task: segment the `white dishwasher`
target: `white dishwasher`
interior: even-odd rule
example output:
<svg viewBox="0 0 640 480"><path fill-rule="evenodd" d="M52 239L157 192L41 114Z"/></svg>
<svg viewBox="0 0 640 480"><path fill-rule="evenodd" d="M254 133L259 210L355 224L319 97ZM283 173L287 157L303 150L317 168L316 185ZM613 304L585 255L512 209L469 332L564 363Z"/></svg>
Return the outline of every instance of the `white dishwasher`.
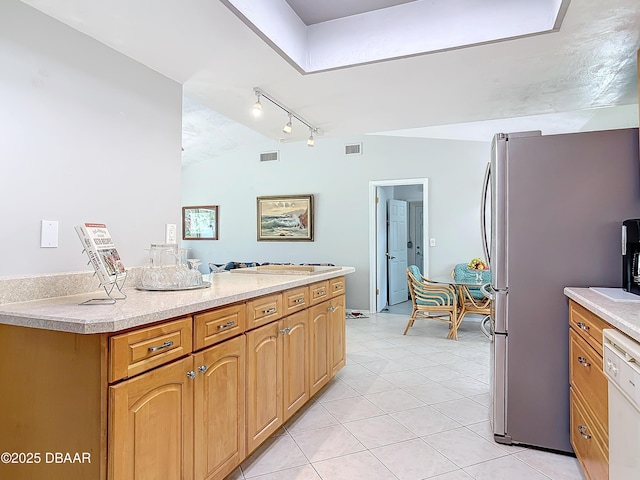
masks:
<svg viewBox="0 0 640 480"><path fill-rule="evenodd" d="M603 333L604 349L603 364L604 372L608 379L609 454L609 480L631 480L640 478L640 344L613 329L605 329Z"/></svg>

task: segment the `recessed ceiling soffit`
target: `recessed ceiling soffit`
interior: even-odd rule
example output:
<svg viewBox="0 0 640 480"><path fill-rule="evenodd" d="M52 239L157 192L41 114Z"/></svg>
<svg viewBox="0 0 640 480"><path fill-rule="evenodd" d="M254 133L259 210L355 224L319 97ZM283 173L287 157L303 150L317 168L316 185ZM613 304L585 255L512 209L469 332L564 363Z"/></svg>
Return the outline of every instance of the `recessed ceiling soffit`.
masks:
<svg viewBox="0 0 640 480"><path fill-rule="evenodd" d="M301 73L311 73L400 58L461 48L553 32L559 30L570 0L413 0L364 0L349 3L352 9L345 9L344 2L339 0L312 3L299 0L220 0L228 8L268 44Z"/></svg>

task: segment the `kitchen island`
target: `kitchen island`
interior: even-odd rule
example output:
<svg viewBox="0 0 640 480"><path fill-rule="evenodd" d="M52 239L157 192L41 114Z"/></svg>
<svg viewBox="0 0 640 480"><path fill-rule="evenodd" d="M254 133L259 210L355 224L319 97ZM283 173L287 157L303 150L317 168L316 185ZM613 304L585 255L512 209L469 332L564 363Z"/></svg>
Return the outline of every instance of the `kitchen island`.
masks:
<svg viewBox="0 0 640 480"><path fill-rule="evenodd" d="M610 328L618 330L636 341L640 341L640 298L631 297L630 301L620 301L593 289L568 287L563 290L569 300L569 336L571 435L571 444L588 480L605 480L609 478L609 448L608 389L607 380L603 370L603 330Z"/></svg>
<svg viewBox="0 0 640 480"><path fill-rule="evenodd" d="M126 289L127 298L112 305L78 305L97 293L60 297L0 305L0 451L9 453L8 462L0 464L0 478L25 479L29 478L119 480L143 478L186 479L222 479L320 390L345 363L345 276L355 270L349 266L313 275L216 274L206 278L212 287L185 291L154 292Z"/></svg>

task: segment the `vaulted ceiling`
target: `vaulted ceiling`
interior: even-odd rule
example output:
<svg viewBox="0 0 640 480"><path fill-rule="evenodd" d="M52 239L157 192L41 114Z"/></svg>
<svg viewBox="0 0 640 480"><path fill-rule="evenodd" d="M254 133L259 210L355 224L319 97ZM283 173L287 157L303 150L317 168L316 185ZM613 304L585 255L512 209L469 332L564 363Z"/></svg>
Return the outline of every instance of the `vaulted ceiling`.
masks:
<svg viewBox="0 0 640 480"><path fill-rule="evenodd" d="M283 137L284 112L265 104L265 115L257 122L249 113L255 98L253 87L259 87L320 128L326 137L385 132L400 135L491 140L489 132L522 130L525 119L545 133L581 130L591 125L602 127L638 126L636 52L640 46L640 2L636 0L574 0L565 3L560 30L459 48L445 48L434 53L402 55L394 59L367 62L309 73L291 63L291 58L247 20L253 13L240 13L233 3L259 7L277 22L295 15L304 28L346 20L356 23L373 14L391 19L391 12L415 12L415 8L446 3L452 10L464 11L470 0L360 0L356 1L268 0L111 0L107 2L88 2L84 0L22 0L28 4L184 85L185 106L205 121L227 127L239 124L256 133L277 140ZM528 0L488 0L482 3L494 17L507 5L533 3ZM305 140L309 130L294 127L289 139ZM342 41L339 46L347 56L354 48L354 42ZM199 128L196 121L186 134L197 138ZM455 22L449 29L454 37L470 27L455 28ZM425 25L437 25L437 18L425 19ZM387 41L392 42L400 34L389 32ZM374 23L384 31L385 21ZM377 30L374 39L385 38ZM544 0L559 5L561 0Z"/></svg>

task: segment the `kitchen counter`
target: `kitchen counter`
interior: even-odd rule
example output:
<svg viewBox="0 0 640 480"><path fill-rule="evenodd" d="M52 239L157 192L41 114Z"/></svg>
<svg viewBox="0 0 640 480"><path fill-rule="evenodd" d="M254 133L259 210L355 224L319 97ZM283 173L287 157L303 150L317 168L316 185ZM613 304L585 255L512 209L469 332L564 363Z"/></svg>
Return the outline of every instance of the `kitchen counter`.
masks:
<svg viewBox="0 0 640 480"><path fill-rule="evenodd" d="M633 301L615 301L604 295L596 291L587 288L565 287L564 294L568 297L603 319L619 330L640 343L640 303Z"/></svg>
<svg viewBox="0 0 640 480"><path fill-rule="evenodd" d="M204 280L211 283L211 287L193 290L175 291L141 291L131 287L124 288L127 298L110 305L79 305L80 303L93 298L106 296L104 292L65 296L0 305L0 323L4 324L83 334L90 334L114 332L193 313L300 286L349 274L356 270L352 267L338 267L331 271L310 275L246 274L242 275L233 275L229 272L219 273L203 276Z"/></svg>

